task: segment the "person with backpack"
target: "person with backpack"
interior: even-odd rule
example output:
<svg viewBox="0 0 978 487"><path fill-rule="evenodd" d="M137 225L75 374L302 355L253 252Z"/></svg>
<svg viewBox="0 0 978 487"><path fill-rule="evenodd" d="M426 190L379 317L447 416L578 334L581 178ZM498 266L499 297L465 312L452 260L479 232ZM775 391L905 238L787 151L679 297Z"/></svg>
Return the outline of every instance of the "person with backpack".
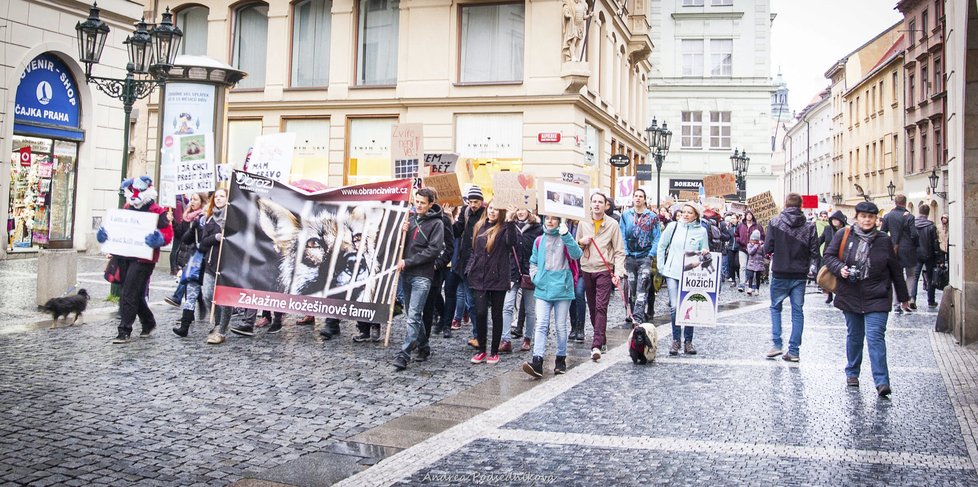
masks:
<svg viewBox="0 0 978 487"><path fill-rule="evenodd" d="M656 299L654 292L650 292L652 276L652 260L655 258L660 232L657 214L646 206L646 195L643 189L635 189L633 196L633 207L625 211L620 220L620 226L625 246L625 269L628 280L628 305L632 310L632 324L645 322L652 317L646 315L647 301Z"/></svg>
<svg viewBox="0 0 978 487"><path fill-rule="evenodd" d="M680 339L683 339L684 353L691 355L698 354L692 343L694 326L676 326L676 314L679 303L679 281L682 276L685 255L690 252L705 254L709 253L708 234L700 222L700 208L693 203L685 203L677 213L677 218L669 224L663 232L657 249L659 273L665 278L668 290L673 342L669 351L669 355L677 355L680 349Z"/></svg>
<svg viewBox="0 0 978 487"><path fill-rule="evenodd" d="M543 358L545 354L551 319L554 318L556 335L556 354L553 374L558 375L566 372L566 366L568 331L567 326L569 309L575 296L575 283L579 277L576 262L582 255L581 249L559 217L546 216L544 220L545 229L542 235L535 239L529 261L530 267L529 272L535 286L535 301L537 321L533 341L533 355L531 361L522 364L523 370L531 376L539 378L543 376Z"/></svg>
<svg viewBox="0 0 978 487"><path fill-rule="evenodd" d="M924 277L924 285L928 298L927 305L932 308L937 306L936 297L936 290L934 286L934 271L939 258L940 251L937 227L929 220L930 207L926 205L920 205L918 212L919 216L915 220L915 225L918 235L918 262L915 269L913 283L909 286L910 300L909 306L912 310L917 308L916 301L918 286L921 273Z"/></svg>
<svg viewBox="0 0 978 487"><path fill-rule="evenodd" d="M903 268L904 278L907 288L912 287L915 270L918 262L917 249L919 242L919 238L913 215L906 209L907 199L904 194L896 194L893 199L895 207L883 217L880 230L888 234ZM893 312L899 315L903 313L903 309L898 301L894 292Z"/></svg>
<svg viewBox="0 0 978 487"><path fill-rule="evenodd" d="M435 271L431 289L428 296L422 316L423 322L428 336L446 333L450 338L451 334L450 321L455 312L455 308L457 301L454 294L450 296L446 292L443 296L443 290L448 276L451 272L451 261L454 254L454 237L452 228L453 222L451 218L452 213L451 208L443 205L441 220L443 225L444 245L443 251L435 262ZM457 293L457 282L452 291ZM437 323L434 323L437 313Z"/></svg>
<svg viewBox="0 0 978 487"><path fill-rule="evenodd" d="M453 225L453 233L459 240L457 263L453 261L453 271L457 273L460 278L459 283L460 293L465 297L458 303L467 309L469 316L475 318L475 303L469 280L465 276L469 261L473 252L474 228L478 222L482 220L486 211L482 189L477 185L473 185L468 190L466 194L467 205L463 210ZM477 327L473 318L470 338L467 344L476 349L480 348L477 337Z"/></svg>
<svg viewBox="0 0 978 487"><path fill-rule="evenodd" d="M739 249L739 263L741 269L745 269L748 258L746 250L749 240L750 235L756 230L760 232L760 240L765 242L765 230L757 221L752 211L746 210L743 218L736 228L736 237ZM743 291L744 284L742 278L738 282L738 290Z"/></svg>

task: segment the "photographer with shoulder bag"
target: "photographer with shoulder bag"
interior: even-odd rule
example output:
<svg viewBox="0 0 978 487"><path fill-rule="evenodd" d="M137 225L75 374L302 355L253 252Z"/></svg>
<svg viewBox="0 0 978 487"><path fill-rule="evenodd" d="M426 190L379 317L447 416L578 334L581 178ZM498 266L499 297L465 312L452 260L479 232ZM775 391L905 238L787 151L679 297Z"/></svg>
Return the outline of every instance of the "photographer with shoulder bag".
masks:
<svg viewBox="0 0 978 487"><path fill-rule="evenodd" d="M904 310L909 310L909 294L903 274L903 267L889 236L877 229L878 207L870 202L861 202L856 207L856 224L852 227L844 248L840 250L845 232L837 232L831 243L827 246L824 257L824 265L838 278L834 306L844 312L848 332L846 343L847 365L845 369L848 387L858 387L864 338L868 345L872 374L879 397L887 397L891 392L886 356L885 332L889 314L891 295L895 292Z"/></svg>

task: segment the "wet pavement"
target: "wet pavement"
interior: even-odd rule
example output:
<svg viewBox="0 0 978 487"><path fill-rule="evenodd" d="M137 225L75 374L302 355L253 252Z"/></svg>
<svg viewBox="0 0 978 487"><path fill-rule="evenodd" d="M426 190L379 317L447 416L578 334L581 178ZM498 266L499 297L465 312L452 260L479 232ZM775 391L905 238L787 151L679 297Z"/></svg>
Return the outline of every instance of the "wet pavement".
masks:
<svg viewBox="0 0 978 487"><path fill-rule="evenodd" d="M840 312L822 303L821 295L809 294L801 362L794 364L762 357L770 346L770 318L765 295L759 298L724 290L720 326L696 329L697 356L667 357L669 326L659 326L659 359L653 366L633 366L622 345L627 330L614 328L609 335L611 350L599 363L587 360L587 344L571 344L569 374L553 377L551 357L544 380L534 381L518 369L528 353L505 355L498 366L470 365L465 332L451 339L433 338L433 358L397 374L388 362L403 337L403 319L395 320L391 347L352 343L353 324L343 323L344 338L323 341L314 327L296 325L290 316L281 334L244 338L231 335L223 346L205 346L207 323L194 324L189 339L179 339L167 330L178 317L178 309L159 303L174 281L158 271L150 297L161 329L126 346L110 346L117 322L108 314L114 307L103 300L109 285L99 282L104 259L79 257L79 279L96 297L85 325L51 327L31 305L31 260L0 262L0 298L0 485L236 485L240 486L393 485L702 484L788 483L803 485L849 484L976 485L978 372L975 350L954 345L948 335L933 333L934 311L891 317L886 340L894 394L888 401L877 398L866 361L860 389L844 387L844 326ZM623 322L623 309L617 296L611 305L611 323ZM657 302L659 323L665 307L664 291Z"/></svg>

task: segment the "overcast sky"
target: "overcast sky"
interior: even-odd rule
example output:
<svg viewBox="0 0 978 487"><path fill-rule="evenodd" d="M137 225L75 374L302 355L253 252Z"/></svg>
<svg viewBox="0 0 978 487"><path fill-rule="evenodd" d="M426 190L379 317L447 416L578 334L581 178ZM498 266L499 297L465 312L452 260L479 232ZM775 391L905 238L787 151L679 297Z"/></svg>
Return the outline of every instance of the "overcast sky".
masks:
<svg viewBox="0 0 978 487"><path fill-rule="evenodd" d="M772 77L776 76L779 66L789 89L789 104L793 111L801 111L816 94L827 86L828 82L824 75L831 65L901 19L902 15L894 8L898 0L821 0L813 2L804 0L772 0L771 9L777 16L772 27Z"/></svg>

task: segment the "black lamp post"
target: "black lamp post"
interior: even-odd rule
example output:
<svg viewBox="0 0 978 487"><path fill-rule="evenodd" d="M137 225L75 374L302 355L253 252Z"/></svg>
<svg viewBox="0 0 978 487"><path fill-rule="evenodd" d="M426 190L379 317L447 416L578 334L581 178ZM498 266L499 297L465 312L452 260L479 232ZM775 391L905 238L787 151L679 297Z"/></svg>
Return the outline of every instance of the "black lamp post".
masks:
<svg viewBox="0 0 978 487"><path fill-rule="evenodd" d="M942 192L936 191L939 181L939 176L936 172L936 168L934 168L931 173L928 177L931 193L940 198L946 200L947 198L947 192Z"/></svg>
<svg viewBox="0 0 978 487"><path fill-rule="evenodd" d="M658 209L661 204L661 168L663 164L671 143L672 132L667 127L667 123L663 122L661 128L654 117L651 124L645 131L649 140L649 148L656 167L657 175L657 197L656 208Z"/></svg>
<svg viewBox="0 0 978 487"><path fill-rule="evenodd" d="M746 174L749 168L750 158L746 155L746 151L742 152L735 148L735 152L730 158L732 169L736 175L737 191L737 196L740 201L745 201L746 197Z"/></svg>
<svg viewBox="0 0 978 487"><path fill-rule="evenodd" d="M892 200L890 201L894 200L895 192L896 187L892 180L891 180L887 186L888 197Z"/></svg>
<svg viewBox="0 0 978 487"><path fill-rule="evenodd" d="M123 102L125 121L123 129L123 149L121 170L123 179L128 175L129 138L130 122L132 107L135 101L146 97L159 85L163 84L177 54L183 34L179 28L174 26L169 8L162 15L161 23L147 30L149 26L143 18L137 25L135 30L124 42L127 47L129 61L126 67L127 75L122 79L91 76L92 65L98 64L110 29L99 17L100 10L94 2L87 20L75 24L79 50L79 60L85 64L86 81L107 95ZM119 198L119 207L124 207L124 195L120 189ZM137 80L136 74L142 78Z"/></svg>

